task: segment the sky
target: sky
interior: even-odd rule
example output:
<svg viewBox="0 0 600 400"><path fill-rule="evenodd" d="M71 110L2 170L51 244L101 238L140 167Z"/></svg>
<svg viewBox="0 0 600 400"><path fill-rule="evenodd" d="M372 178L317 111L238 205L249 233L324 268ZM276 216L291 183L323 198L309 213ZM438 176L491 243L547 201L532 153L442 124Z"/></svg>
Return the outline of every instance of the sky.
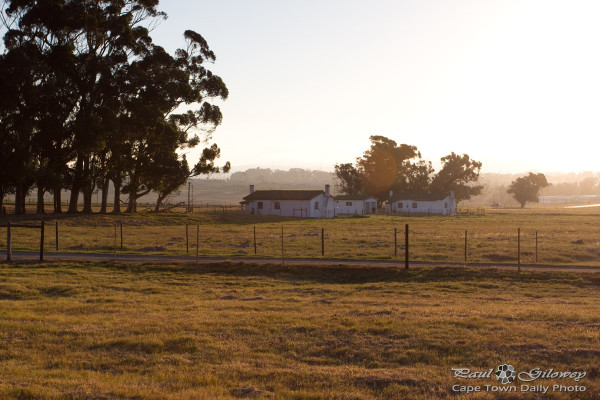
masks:
<svg viewBox="0 0 600 400"><path fill-rule="evenodd" d="M168 0L158 6L169 15L152 33L155 42L171 51L184 46L183 31L189 28L203 35L218 58L209 68L223 79L231 94L222 104L223 121L212 137L221 149L221 160L231 162L234 171L255 167L288 169L293 167L332 170L336 163L354 162L369 146L370 135L381 135L419 148L423 158L432 162L436 171L440 166L440 158L452 152L463 154L483 163L482 171L499 173L600 171L600 23L600 1L532 1L490 0L486 1L374 0L369 2L352 0L196 0ZM188 155L190 161L198 157L200 149Z"/></svg>

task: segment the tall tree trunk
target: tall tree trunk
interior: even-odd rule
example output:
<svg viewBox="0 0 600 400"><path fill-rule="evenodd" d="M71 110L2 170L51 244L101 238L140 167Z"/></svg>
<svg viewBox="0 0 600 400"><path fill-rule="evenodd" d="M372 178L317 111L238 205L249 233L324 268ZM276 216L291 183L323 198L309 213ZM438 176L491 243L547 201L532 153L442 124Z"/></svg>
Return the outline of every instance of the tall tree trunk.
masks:
<svg viewBox="0 0 600 400"><path fill-rule="evenodd" d="M93 213L92 207L92 203L93 191L95 187L95 184L92 179L90 170L91 168L90 164L90 160L86 157L84 161L83 171L84 181L82 185L83 199L83 208L82 213L89 214Z"/></svg>
<svg viewBox="0 0 600 400"><path fill-rule="evenodd" d="M162 207L162 203L166 196L161 196L159 195L157 199L155 210L155 212L160 212L160 208Z"/></svg>
<svg viewBox="0 0 600 400"><path fill-rule="evenodd" d="M15 193L15 205L14 214L17 215L24 215L26 211L25 208L26 191L23 183L17 183Z"/></svg>
<svg viewBox="0 0 600 400"><path fill-rule="evenodd" d="M93 189L89 188L87 188L83 190L83 206L82 213L89 214L93 213L92 205Z"/></svg>
<svg viewBox="0 0 600 400"><path fill-rule="evenodd" d="M91 183L89 183L82 189L83 197L83 206L82 213L89 214L93 213L92 205L93 191L94 191L95 185Z"/></svg>
<svg viewBox="0 0 600 400"><path fill-rule="evenodd" d="M127 213L131 213L135 212L136 196L135 191L132 190L130 185L129 199L128 197L128 204L127 208L125 212Z"/></svg>
<svg viewBox="0 0 600 400"><path fill-rule="evenodd" d="M53 198L54 198L53 203L54 201L54 213L57 214L62 214L62 191L61 193L62 188L61 185L57 185L54 189Z"/></svg>
<svg viewBox="0 0 600 400"><path fill-rule="evenodd" d="M132 213L136 211L136 205L137 197L136 197L138 189L138 184L137 180L134 176L130 176L129 181L128 187L129 189L128 204L127 208L125 212L128 213Z"/></svg>
<svg viewBox="0 0 600 400"><path fill-rule="evenodd" d="M107 211L108 193L110 181L108 177L106 177L103 182L102 189L101 204L100 213L105 215Z"/></svg>
<svg viewBox="0 0 600 400"><path fill-rule="evenodd" d="M121 187L121 181L122 181L120 177L118 177L113 179L114 191L114 200L113 209L112 213L116 214L120 214L121 212L120 196L121 192L120 193Z"/></svg>
<svg viewBox="0 0 600 400"><path fill-rule="evenodd" d="M37 203L36 214L41 215L45 214L44 203L44 198L45 190L39 185L38 184L37 193Z"/></svg>
<svg viewBox="0 0 600 400"><path fill-rule="evenodd" d="M4 207L3 203L4 199L4 186L2 185L0 185L0 216L2 216L6 214L4 211Z"/></svg>
<svg viewBox="0 0 600 400"><path fill-rule="evenodd" d="M79 154L76 163L75 170L71 187L71 191L69 204L68 213L77 213L78 209L78 204L79 194L81 187L81 182L83 170L83 159Z"/></svg>

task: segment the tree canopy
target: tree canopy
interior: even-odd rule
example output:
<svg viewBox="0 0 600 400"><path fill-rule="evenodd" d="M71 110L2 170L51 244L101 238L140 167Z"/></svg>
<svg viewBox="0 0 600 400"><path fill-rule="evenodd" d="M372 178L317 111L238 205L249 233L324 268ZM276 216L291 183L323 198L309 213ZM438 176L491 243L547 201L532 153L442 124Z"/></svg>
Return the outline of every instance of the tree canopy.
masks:
<svg viewBox="0 0 600 400"><path fill-rule="evenodd" d="M436 175L431 162L422 159L421 154L415 145L399 144L394 140L381 136L370 136L371 146L356 162L356 166L350 163L335 164L335 172L338 179L338 190L343 193L352 195L367 194L377 197L381 201L388 199L390 189L397 193L426 193L454 191L457 201L464 200L480 193L482 189L482 185L476 185L482 164L469 158L467 154L459 155L452 153L442 158L442 168Z"/></svg>
<svg viewBox="0 0 600 400"><path fill-rule="evenodd" d="M527 176L520 177L513 181L508 188L507 193L513 194L514 199L519 202L522 208L524 208L527 202L539 202L539 192L541 189L550 185L543 173L539 173L535 174L530 172Z"/></svg>
<svg viewBox="0 0 600 400"><path fill-rule="evenodd" d="M430 190L436 192L441 192L454 191L456 200L459 201L464 200L481 193L483 185L473 185L473 183L478 181L482 163L472 160L467 154L458 155L453 152L449 155L441 158L442 164L442 168L433 178L431 183Z"/></svg>
<svg viewBox="0 0 600 400"><path fill-rule="evenodd" d="M16 198L16 213L23 213L25 195L35 186L38 191L38 212L43 212L43 194L48 191L54 194L54 212L61 212L61 189L70 189L69 212L78 212L78 197L83 193L83 212L91 212L91 196L96 187L103 191L101 211L106 212L108 186L111 181L115 187L114 212L120 212L120 193L129 195L127 211L135 211L137 198L152 190L159 194L158 208L166 196L180 187L191 176L229 170L229 164L219 168L214 161L221 156L217 144L209 144L214 130L222 121L221 111L211 100L228 98L228 90L222 79L206 68L206 64L214 62L216 58L205 39L195 31L183 31L185 47L171 55L153 42L150 27L167 16L157 9L158 0L146 0L82 2L75 0L49 0L42 2L22 0L7 0L0 21L4 26L4 47L0 59L0 88L3 94L0 104L0 141L8 152L2 161L13 164L10 173L0 175L0 204L6 193L14 190ZM190 166L182 151L196 147L201 143L208 144L196 165Z"/></svg>

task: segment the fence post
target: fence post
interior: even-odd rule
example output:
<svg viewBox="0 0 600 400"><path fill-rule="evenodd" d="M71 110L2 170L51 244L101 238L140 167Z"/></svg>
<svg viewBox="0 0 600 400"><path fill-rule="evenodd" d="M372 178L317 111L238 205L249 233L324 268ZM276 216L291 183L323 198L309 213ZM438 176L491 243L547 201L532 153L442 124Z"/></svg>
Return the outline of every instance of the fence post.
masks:
<svg viewBox="0 0 600 400"><path fill-rule="evenodd" d="M322 249L322 256L324 256L324 228L322 228L321 237L322 241L321 239Z"/></svg>
<svg viewBox="0 0 600 400"><path fill-rule="evenodd" d="M397 255L397 228L394 228L394 256L396 259Z"/></svg>
<svg viewBox="0 0 600 400"><path fill-rule="evenodd" d="M197 225L196 243L196 262L200 261L199 260L199 225Z"/></svg>
<svg viewBox="0 0 600 400"><path fill-rule="evenodd" d="M123 224L124 223L120 222L120 250L123 251Z"/></svg>
<svg viewBox="0 0 600 400"><path fill-rule="evenodd" d="M405 269L409 269L409 224L406 224L405 227Z"/></svg>
<svg viewBox="0 0 600 400"><path fill-rule="evenodd" d="M115 223L114 228L114 241L113 245L114 249L114 261L116 261L116 251L117 231L117 226Z"/></svg>
<svg viewBox="0 0 600 400"><path fill-rule="evenodd" d="M56 221L55 228L55 237L56 251L59 251L59 234L58 221Z"/></svg>
<svg viewBox="0 0 600 400"><path fill-rule="evenodd" d="M520 240L521 242L520 228L518 228L518 255L517 259L518 263L518 272L521 272L520 257Z"/></svg>
<svg viewBox="0 0 600 400"><path fill-rule="evenodd" d="M257 254L257 250L256 235L256 227L254 224L253 229L253 236L254 252L255 256Z"/></svg>
<svg viewBox="0 0 600 400"><path fill-rule="evenodd" d="M185 225L186 231L186 254L190 255L189 254L189 233L188 224Z"/></svg>
<svg viewBox="0 0 600 400"><path fill-rule="evenodd" d="M282 265L284 265L284 235L283 226L281 226L281 253Z"/></svg>
<svg viewBox="0 0 600 400"><path fill-rule="evenodd" d="M44 250L44 246L45 226L45 221L41 221L40 246L40 262L43 262Z"/></svg>
<svg viewBox="0 0 600 400"><path fill-rule="evenodd" d="M465 230L465 236L464 253L464 261L465 267L467 263L468 251L468 232L469 231Z"/></svg>
<svg viewBox="0 0 600 400"><path fill-rule="evenodd" d="M536 240L536 257L535 261L537 265L538 262L538 232L537 230L535 234Z"/></svg>
<svg viewBox="0 0 600 400"><path fill-rule="evenodd" d="M11 223L9 220L7 228L7 261L11 261L12 260L11 241Z"/></svg>

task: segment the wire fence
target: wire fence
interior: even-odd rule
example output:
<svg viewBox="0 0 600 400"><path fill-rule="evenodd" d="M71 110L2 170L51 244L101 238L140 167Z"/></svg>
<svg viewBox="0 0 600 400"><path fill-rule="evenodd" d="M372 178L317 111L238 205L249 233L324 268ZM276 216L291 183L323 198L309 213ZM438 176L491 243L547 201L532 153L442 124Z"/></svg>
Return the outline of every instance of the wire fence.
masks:
<svg viewBox="0 0 600 400"><path fill-rule="evenodd" d="M405 224L400 223L392 227L393 223L382 227L372 224L346 226L342 223L338 225L318 226L318 221L313 220L311 224L297 223L178 225L130 225L122 223L94 226L47 223L42 247L45 251L177 255L197 255L201 257L245 257L355 259L363 260L386 259L404 260L406 248ZM583 236L571 232L508 227L492 231L480 228L464 229L436 229L436 224L422 224L414 220L409 223L410 261L450 263L482 263L591 265L600 266L600 234ZM38 251L40 247L40 230L13 228L9 236L7 225L0 228L0 249L6 250L10 240L12 250Z"/></svg>

